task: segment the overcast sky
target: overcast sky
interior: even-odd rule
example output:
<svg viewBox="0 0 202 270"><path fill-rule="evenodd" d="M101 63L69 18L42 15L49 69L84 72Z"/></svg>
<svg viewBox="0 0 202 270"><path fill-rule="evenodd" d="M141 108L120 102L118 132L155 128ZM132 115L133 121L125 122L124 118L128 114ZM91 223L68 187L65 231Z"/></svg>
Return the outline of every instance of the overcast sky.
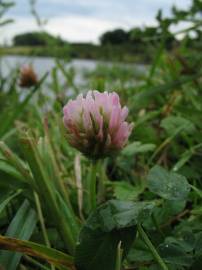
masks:
<svg viewBox="0 0 202 270"><path fill-rule="evenodd" d="M104 32L116 28L120 28L128 29L135 26L151 25L155 25L155 16L159 8L162 9L165 15L170 15L170 9L174 3L177 7L185 8L190 5L191 0L110 0L38 0L36 6L41 18L49 20L45 28L46 30L55 35L59 35L63 38L73 42L98 42L100 35ZM30 12L29 0L16 0L16 5L7 13L7 17L12 17L15 21L15 23L0 29L0 41L1 43L5 41L10 42L12 38L15 34L29 31L38 30L37 25Z"/></svg>

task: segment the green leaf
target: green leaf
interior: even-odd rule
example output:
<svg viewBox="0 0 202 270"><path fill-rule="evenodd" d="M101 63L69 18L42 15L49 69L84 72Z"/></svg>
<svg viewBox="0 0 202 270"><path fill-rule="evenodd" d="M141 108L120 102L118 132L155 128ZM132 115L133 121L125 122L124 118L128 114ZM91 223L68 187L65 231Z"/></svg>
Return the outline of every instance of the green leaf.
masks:
<svg viewBox="0 0 202 270"><path fill-rule="evenodd" d="M131 249L127 257L127 260L131 263L144 262L153 261L153 257L150 251L146 245L143 241L142 239L138 238L137 240L136 238L135 244Z"/></svg>
<svg viewBox="0 0 202 270"><path fill-rule="evenodd" d="M153 144L142 144L141 142L137 141L138 142L134 142L130 144L123 149L122 154L126 156L131 156L138 153L144 153L149 151L153 151L154 150L156 146Z"/></svg>
<svg viewBox="0 0 202 270"><path fill-rule="evenodd" d="M160 206L154 208L153 215L156 221L156 224L160 225L164 225L168 224L169 227L169 222L167 222L173 218L173 216L174 216L181 212L182 212L185 207L186 203L185 201L178 201L164 200ZM148 225L146 226L151 227L155 226L154 225L154 223L152 219L150 219Z"/></svg>
<svg viewBox="0 0 202 270"><path fill-rule="evenodd" d="M162 127L166 130L169 135L173 135L179 132L179 131L183 131L187 133L192 133L195 129L195 127L193 123L189 120L179 116L170 116L162 120L161 124L161 128Z"/></svg>
<svg viewBox="0 0 202 270"><path fill-rule="evenodd" d="M151 192L152 192L160 196L165 199L170 200L186 200L190 190L190 186L185 177L179 174L171 172L166 171L165 169L157 165L153 167L150 171L148 175L148 186Z"/></svg>
<svg viewBox="0 0 202 270"><path fill-rule="evenodd" d="M35 228L37 220L37 217L35 212L30 206L29 201L25 200L17 212L10 224L6 233L6 236L23 239L24 240L26 240L30 238ZM18 264L20 261L22 254L18 253L12 253L8 251L1 251L0 254L0 261L2 266L6 269L8 269L13 270L17 268Z"/></svg>
<svg viewBox="0 0 202 270"><path fill-rule="evenodd" d="M55 266L60 267L66 267L61 269L68 269L75 270L72 257L59 251L45 246L40 244L34 243L30 241L25 241L8 237L0 236L0 248L3 249L12 251L19 252L38 258L42 259ZM11 269L10 267L9 270Z"/></svg>
<svg viewBox="0 0 202 270"><path fill-rule="evenodd" d="M138 196L143 192L144 188L144 184L143 183L134 186L127 182L121 181L119 182L114 182L112 183L114 190L114 194L117 199L122 200L133 200L137 199Z"/></svg>
<svg viewBox="0 0 202 270"><path fill-rule="evenodd" d="M181 266L190 266L192 262L192 257L185 252L184 249L177 245L173 244L169 244L165 243L166 244L162 244L159 246L159 250L160 254L166 263L168 263Z"/></svg>
<svg viewBox="0 0 202 270"><path fill-rule="evenodd" d="M166 239L166 243L169 244L173 244L177 245L182 248L185 252L190 252L194 249L196 241L195 236L191 231L182 231L178 236L177 234L177 238L173 237L167 237Z"/></svg>
<svg viewBox="0 0 202 270"><path fill-rule="evenodd" d="M136 226L138 222L143 222L148 215L149 216L154 205L152 203L138 202L127 202L115 200L111 200L96 209L87 221L87 222L82 229L80 234L79 243L76 250L76 259L75 259L78 270L115 270L117 247L121 241L121 247L123 251L123 257L125 257L129 250L135 238L136 232Z"/></svg>

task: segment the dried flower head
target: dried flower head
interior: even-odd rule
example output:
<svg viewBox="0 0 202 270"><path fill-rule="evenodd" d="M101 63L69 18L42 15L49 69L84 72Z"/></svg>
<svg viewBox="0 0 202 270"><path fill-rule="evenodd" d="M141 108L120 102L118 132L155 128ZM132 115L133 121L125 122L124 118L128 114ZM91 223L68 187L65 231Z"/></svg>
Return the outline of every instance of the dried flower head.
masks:
<svg viewBox="0 0 202 270"><path fill-rule="evenodd" d="M37 84L38 81L37 76L35 72L31 66L25 66L21 68L20 73L20 80L19 85L24 88L28 88L33 86Z"/></svg>
<svg viewBox="0 0 202 270"><path fill-rule="evenodd" d="M93 159L103 158L121 150L125 145L132 130L132 125L125 121L128 114L128 107L123 107L122 109L118 94L114 92L112 93L105 92L101 93L95 90L96 91L89 91L84 98L82 93L74 100L70 100L63 109L64 116L63 118L64 124L67 130L67 135L69 143L85 155Z"/></svg>

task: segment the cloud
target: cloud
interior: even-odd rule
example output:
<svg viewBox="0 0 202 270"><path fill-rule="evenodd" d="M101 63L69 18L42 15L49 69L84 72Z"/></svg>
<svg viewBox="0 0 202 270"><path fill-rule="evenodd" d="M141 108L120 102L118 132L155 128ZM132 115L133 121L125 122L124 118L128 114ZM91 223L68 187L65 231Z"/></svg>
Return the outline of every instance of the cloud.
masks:
<svg viewBox="0 0 202 270"><path fill-rule="evenodd" d="M94 18L90 18L82 16L68 16L70 17L66 17L56 18L52 19L47 26L47 30L51 33L56 35L59 34L64 38L70 41L76 41L74 42L80 41L89 42L91 41L96 42L99 36L104 32L108 30L116 28L118 25L118 23Z"/></svg>
<svg viewBox="0 0 202 270"><path fill-rule="evenodd" d="M76 42L80 41L85 42L98 42L98 37L104 32L116 28L120 28L128 29L135 26L150 25L156 25L155 16L159 8L162 8L165 15L169 15L171 6L175 3L180 7L185 8L190 4L191 0L180 0L176 1L172 0L123 0L104 0L100 1L96 0L38 0L36 6L42 19L49 19L46 28L51 34L58 35L65 39ZM6 40L10 41L15 34L38 29L34 20L30 13L30 8L27 0L16 0L16 7L10 11L8 15L16 20L15 24L3 28L3 33L0 29L0 42L6 39Z"/></svg>
<svg viewBox="0 0 202 270"><path fill-rule="evenodd" d="M46 26L45 25L45 30L52 34L56 36L60 36L65 39L71 42L80 42L78 41L87 42L98 42L98 38L104 31L111 30L115 28L123 27L127 28L127 24L123 25L123 23L116 21L111 21L93 18L89 18L84 16L67 16L69 17L63 16L65 17L56 17L50 20ZM26 18L16 17L15 19L15 23L6 27L0 31L0 37L1 35L0 43L7 40L10 44L11 39L17 34L22 33L29 31L34 31L39 30L38 26L37 26L35 21L31 18L27 17Z"/></svg>

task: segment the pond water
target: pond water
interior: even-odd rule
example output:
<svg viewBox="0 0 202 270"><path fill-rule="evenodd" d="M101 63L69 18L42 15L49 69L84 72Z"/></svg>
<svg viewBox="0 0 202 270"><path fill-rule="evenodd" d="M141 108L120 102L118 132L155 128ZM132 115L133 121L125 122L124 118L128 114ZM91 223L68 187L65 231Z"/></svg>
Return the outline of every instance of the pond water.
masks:
<svg viewBox="0 0 202 270"><path fill-rule="evenodd" d="M51 83L52 79L50 75L51 70L57 65L54 58L46 57L41 57L19 56L4 56L0 58L0 74L4 77L9 76L10 71L23 66L31 64L40 79L46 72L49 72L49 76L46 80L47 85L43 87L48 94L49 92L49 83ZM110 67L114 65L112 62L80 59L76 59L65 63L65 69L73 68L75 72L74 79L74 84L82 91L88 89L92 86L90 85L85 74L92 71L99 65ZM134 64L116 63L115 66L126 67L132 70L132 74L139 73L145 73L148 68L144 65ZM66 89L67 85L65 84L66 80L61 72L59 70L58 74L58 78L62 87ZM68 84L68 93L72 94L72 88ZM132 75L132 85L134 82L135 76ZM125 83L131 84L130 79Z"/></svg>
<svg viewBox="0 0 202 270"><path fill-rule="evenodd" d="M54 58L46 57L42 57L20 56L2 56L4 57L0 57L0 64L1 62L0 68L3 75L7 75L11 69L19 67L24 65L31 64L37 72L38 74L42 74L46 72L51 70L56 64ZM104 61L91 60L85 59L75 59L66 63L67 68L68 67L73 67L79 73L85 70L87 71L91 71L95 69L98 64L103 64L108 66L113 65L113 63ZM120 63L116 65L118 65L130 67L135 67L139 69L139 70L143 70L145 69L145 65L138 64L124 64Z"/></svg>
<svg viewBox="0 0 202 270"><path fill-rule="evenodd" d="M7 73L11 68L13 68L24 65L28 64L32 64L35 69L40 73L44 73L51 70L55 65L55 61L54 58L44 57L40 57L20 56L2 56L4 57L0 58L3 65L3 72ZM95 68L98 62L98 61L93 60L77 59L76 60L72 60L72 61L67 63L67 66L71 66L78 70L86 69L91 70Z"/></svg>
<svg viewBox="0 0 202 270"><path fill-rule="evenodd" d="M45 57L15 56L4 56L0 58L0 70L4 77L5 76L9 74L10 70L26 65L31 64L35 70L38 75L41 76L47 72L50 72L52 68L56 66L56 63L54 58ZM66 67L68 68L72 67L75 69L76 73L76 81L79 82L83 81L82 75L83 71L90 71L94 70L99 62L94 60L84 60L76 59L66 63Z"/></svg>

